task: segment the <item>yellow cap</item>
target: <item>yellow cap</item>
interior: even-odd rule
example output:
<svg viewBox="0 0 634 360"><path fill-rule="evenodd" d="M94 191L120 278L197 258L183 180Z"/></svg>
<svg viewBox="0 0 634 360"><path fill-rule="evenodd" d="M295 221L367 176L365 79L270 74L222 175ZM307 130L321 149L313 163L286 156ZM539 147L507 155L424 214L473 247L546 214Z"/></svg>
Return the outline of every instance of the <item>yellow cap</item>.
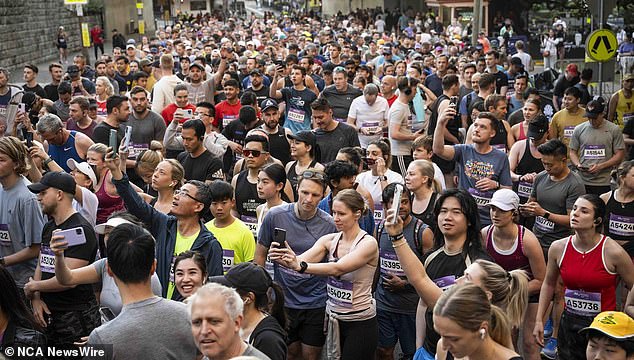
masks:
<svg viewBox="0 0 634 360"><path fill-rule="evenodd" d="M626 314L622 312L610 311L600 313L596 316L590 326L582 329L579 331L580 333L591 329L598 331L614 339L628 339L634 337L634 320Z"/></svg>

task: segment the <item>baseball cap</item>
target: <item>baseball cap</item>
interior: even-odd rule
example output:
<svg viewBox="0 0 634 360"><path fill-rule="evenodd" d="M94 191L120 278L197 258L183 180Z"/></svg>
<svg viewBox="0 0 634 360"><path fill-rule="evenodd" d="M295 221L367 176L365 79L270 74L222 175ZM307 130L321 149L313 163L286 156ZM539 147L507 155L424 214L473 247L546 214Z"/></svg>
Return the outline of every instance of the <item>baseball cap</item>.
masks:
<svg viewBox="0 0 634 360"><path fill-rule="evenodd" d="M79 163L75 160L71 158L67 160L67 165L71 170L75 170L76 169L87 176L88 176L92 183L92 188L94 189L97 184L97 179L95 173L93 169L87 162L83 162Z"/></svg>
<svg viewBox="0 0 634 360"><path fill-rule="evenodd" d="M127 42L128 45L132 44L133 45L137 44L135 43L137 42L133 39L128 39Z"/></svg>
<svg viewBox="0 0 634 360"><path fill-rule="evenodd" d="M302 142L312 146L314 148L316 144L316 138L315 134L311 131L307 130L302 130L304 131L300 131L295 134L287 134L287 138Z"/></svg>
<svg viewBox="0 0 634 360"><path fill-rule="evenodd" d="M493 195L488 205L489 206L494 206L504 211L508 211L515 210L519 207L520 200L518 195L513 191L509 189L498 189Z"/></svg>
<svg viewBox="0 0 634 360"><path fill-rule="evenodd" d="M75 195L76 187L76 182L72 176L64 172L48 172L41 178L39 183L34 183L27 186L30 191L37 194L49 188L55 188L70 194Z"/></svg>
<svg viewBox="0 0 634 360"><path fill-rule="evenodd" d="M605 108L604 102L601 100L596 99L598 100L593 100L589 102L586 106L586 111L584 115L584 117L591 118L596 118L601 114L604 112Z"/></svg>
<svg viewBox="0 0 634 360"><path fill-rule="evenodd" d="M254 75L263 76L263 75L259 68L258 70L257 68L255 69L253 69L250 73L250 75Z"/></svg>
<svg viewBox="0 0 634 360"><path fill-rule="evenodd" d="M149 66L152 64L151 60L150 60L146 58L140 60L139 65L140 67Z"/></svg>
<svg viewBox="0 0 634 360"><path fill-rule="evenodd" d="M126 47L126 49L136 49L135 45L133 44L127 44Z"/></svg>
<svg viewBox="0 0 634 360"><path fill-rule="evenodd" d="M623 79L621 80L625 81L634 80L634 73L627 73L623 75Z"/></svg>
<svg viewBox="0 0 634 360"><path fill-rule="evenodd" d="M195 67L196 68L197 68L203 72L205 71L205 70L204 66L199 63L193 63L190 65L190 69Z"/></svg>
<svg viewBox="0 0 634 360"><path fill-rule="evenodd" d="M67 68L67 72L70 73L76 73L80 72L80 70L78 66L76 65L69 65Z"/></svg>
<svg viewBox="0 0 634 360"><path fill-rule="evenodd" d="M268 272L263 267L251 262L243 262L229 269L224 276L214 276L209 278L209 281L217 283L240 290L250 292L257 294L266 294L266 293L272 284L272 280Z"/></svg>
<svg viewBox="0 0 634 360"><path fill-rule="evenodd" d="M529 123L527 134L526 136L529 138L540 139L542 138L544 134L548 132L549 124L548 120L546 116L541 114L534 119Z"/></svg>
<svg viewBox="0 0 634 360"><path fill-rule="evenodd" d="M132 224L131 222L122 218L116 217L115 217L108 219L106 223L99 224L95 226L95 231L97 234L104 235L106 231L107 227L113 228L123 224Z"/></svg>
<svg viewBox="0 0 634 360"><path fill-rule="evenodd" d="M579 74L577 65L575 64L568 64L566 68L566 71L576 76Z"/></svg>
<svg viewBox="0 0 634 360"><path fill-rule="evenodd" d="M261 106L261 111L263 112L267 110L269 108L273 107L277 109L279 109L279 105L278 104L274 99L268 98L264 100L263 99Z"/></svg>
<svg viewBox="0 0 634 360"><path fill-rule="evenodd" d="M606 311L598 314L590 325L580 330L579 333L582 333L592 329L600 332L614 339L630 339L634 338L634 320L626 314L622 312L610 311Z"/></svg>
<svg viewBox="0 0 634 360"><path fill-rule="evenodd" d="M385 54L391 54L391 52L392 54L391 47L386 46L382 48L382 53Z"/></svg>

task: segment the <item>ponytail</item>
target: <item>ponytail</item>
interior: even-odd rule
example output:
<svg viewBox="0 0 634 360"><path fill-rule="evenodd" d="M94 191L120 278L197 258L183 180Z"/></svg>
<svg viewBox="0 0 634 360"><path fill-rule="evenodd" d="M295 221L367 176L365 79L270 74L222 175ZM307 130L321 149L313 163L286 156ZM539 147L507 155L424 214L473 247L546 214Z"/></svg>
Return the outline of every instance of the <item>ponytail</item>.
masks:
<svg viewBox="0 0 634 360"><path fill-rule="evenodd" d="M277 283L273 282L271 288L274 293L274 297L270 305L270 313L278 322L283 329L287 330L287 316L284 307L285 300L284 299L284 293L281 287Z"/></svg>
<svg viewBox="0 0 634 360"><path fill-rule="evenodd" d="M504 311L499 307L495 305L491 305L491 319L489 329L489 334L494 341L499 344L509 349L513 350L514 348L511 335L511 327L508 319Z"/></svg>
<svg viewBox="0 0 634 360"><path fill-rule="evenodd" d="M509 273L510 277L510 292L508 298L508 304L506 308L509 320L514 328L520 328L528 302L528 284L529 280L525 271L521 270L514 270Z"/></svg>

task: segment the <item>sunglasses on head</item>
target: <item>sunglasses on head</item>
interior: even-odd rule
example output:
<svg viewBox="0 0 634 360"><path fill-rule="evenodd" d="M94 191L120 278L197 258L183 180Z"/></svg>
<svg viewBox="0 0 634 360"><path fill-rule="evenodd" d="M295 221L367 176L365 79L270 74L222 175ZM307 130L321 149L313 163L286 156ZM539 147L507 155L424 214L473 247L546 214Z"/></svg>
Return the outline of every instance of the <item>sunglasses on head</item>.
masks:
<svg viewBox="0 0 634 360"><path fill-rule="evenodd" d="M302 172L301 177L305 179L309 179L321 181L326 181L326 176L324 173L312 170L304 170L306 171Z"/></svg>
<svg viewBox="0 0 634 360"><path fill-rule="evenodd" d="M265 153L269 153L265 151L256 150L252 150L244 149L243 152L242 151L244 157L258 157L262 154Z"/></svg>

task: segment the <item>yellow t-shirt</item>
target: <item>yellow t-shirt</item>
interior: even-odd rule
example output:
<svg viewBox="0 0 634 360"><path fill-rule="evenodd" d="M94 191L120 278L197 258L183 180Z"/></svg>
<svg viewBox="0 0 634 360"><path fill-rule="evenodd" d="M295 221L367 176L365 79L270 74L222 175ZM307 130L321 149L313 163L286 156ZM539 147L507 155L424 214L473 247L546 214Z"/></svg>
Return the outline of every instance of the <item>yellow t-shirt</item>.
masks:
<svg viewBox="0 0 634 360"><path fill-rule="evenodd" d="M255 240L253 234L247 225L239 219L235 219L231 225L221 228L215 227L215 220L212 220L205 224L208 230L212 232L223 248L223 271L225 272L236 264L253 260L256 246Z"/></svg>
<svg viewBox="0 0 634 360"><path fill-rule="evenodd" d="M631 96L629 99L625 97L623 90L622 89L618 91L618 100L616 108L616 116L614 123L618 125L622 130L627 122L634 119L634 96Z"/></svg>
<svg viewBox="0 0 634 360"><path fill-rule="evenodd" d="M554 128L556 133L557 138L564 142L566 146L569 146L570 141L574 128L588 119L584 117L584 110L580 108L576 114L571 114L568 110L564 108L553 115L550 126Z"/></svg>
<svg viewBox="0 0 634 360"><path fill-rule="evenodd" d="M174 261L177 255L188 250L190 250L199 234L200 230L193 235L186 237L181 235L180 232L177 232L176 241L172 260L170 268L170 272L168 288L167 297L170 300L175 289L174 276Z"/></svg>

